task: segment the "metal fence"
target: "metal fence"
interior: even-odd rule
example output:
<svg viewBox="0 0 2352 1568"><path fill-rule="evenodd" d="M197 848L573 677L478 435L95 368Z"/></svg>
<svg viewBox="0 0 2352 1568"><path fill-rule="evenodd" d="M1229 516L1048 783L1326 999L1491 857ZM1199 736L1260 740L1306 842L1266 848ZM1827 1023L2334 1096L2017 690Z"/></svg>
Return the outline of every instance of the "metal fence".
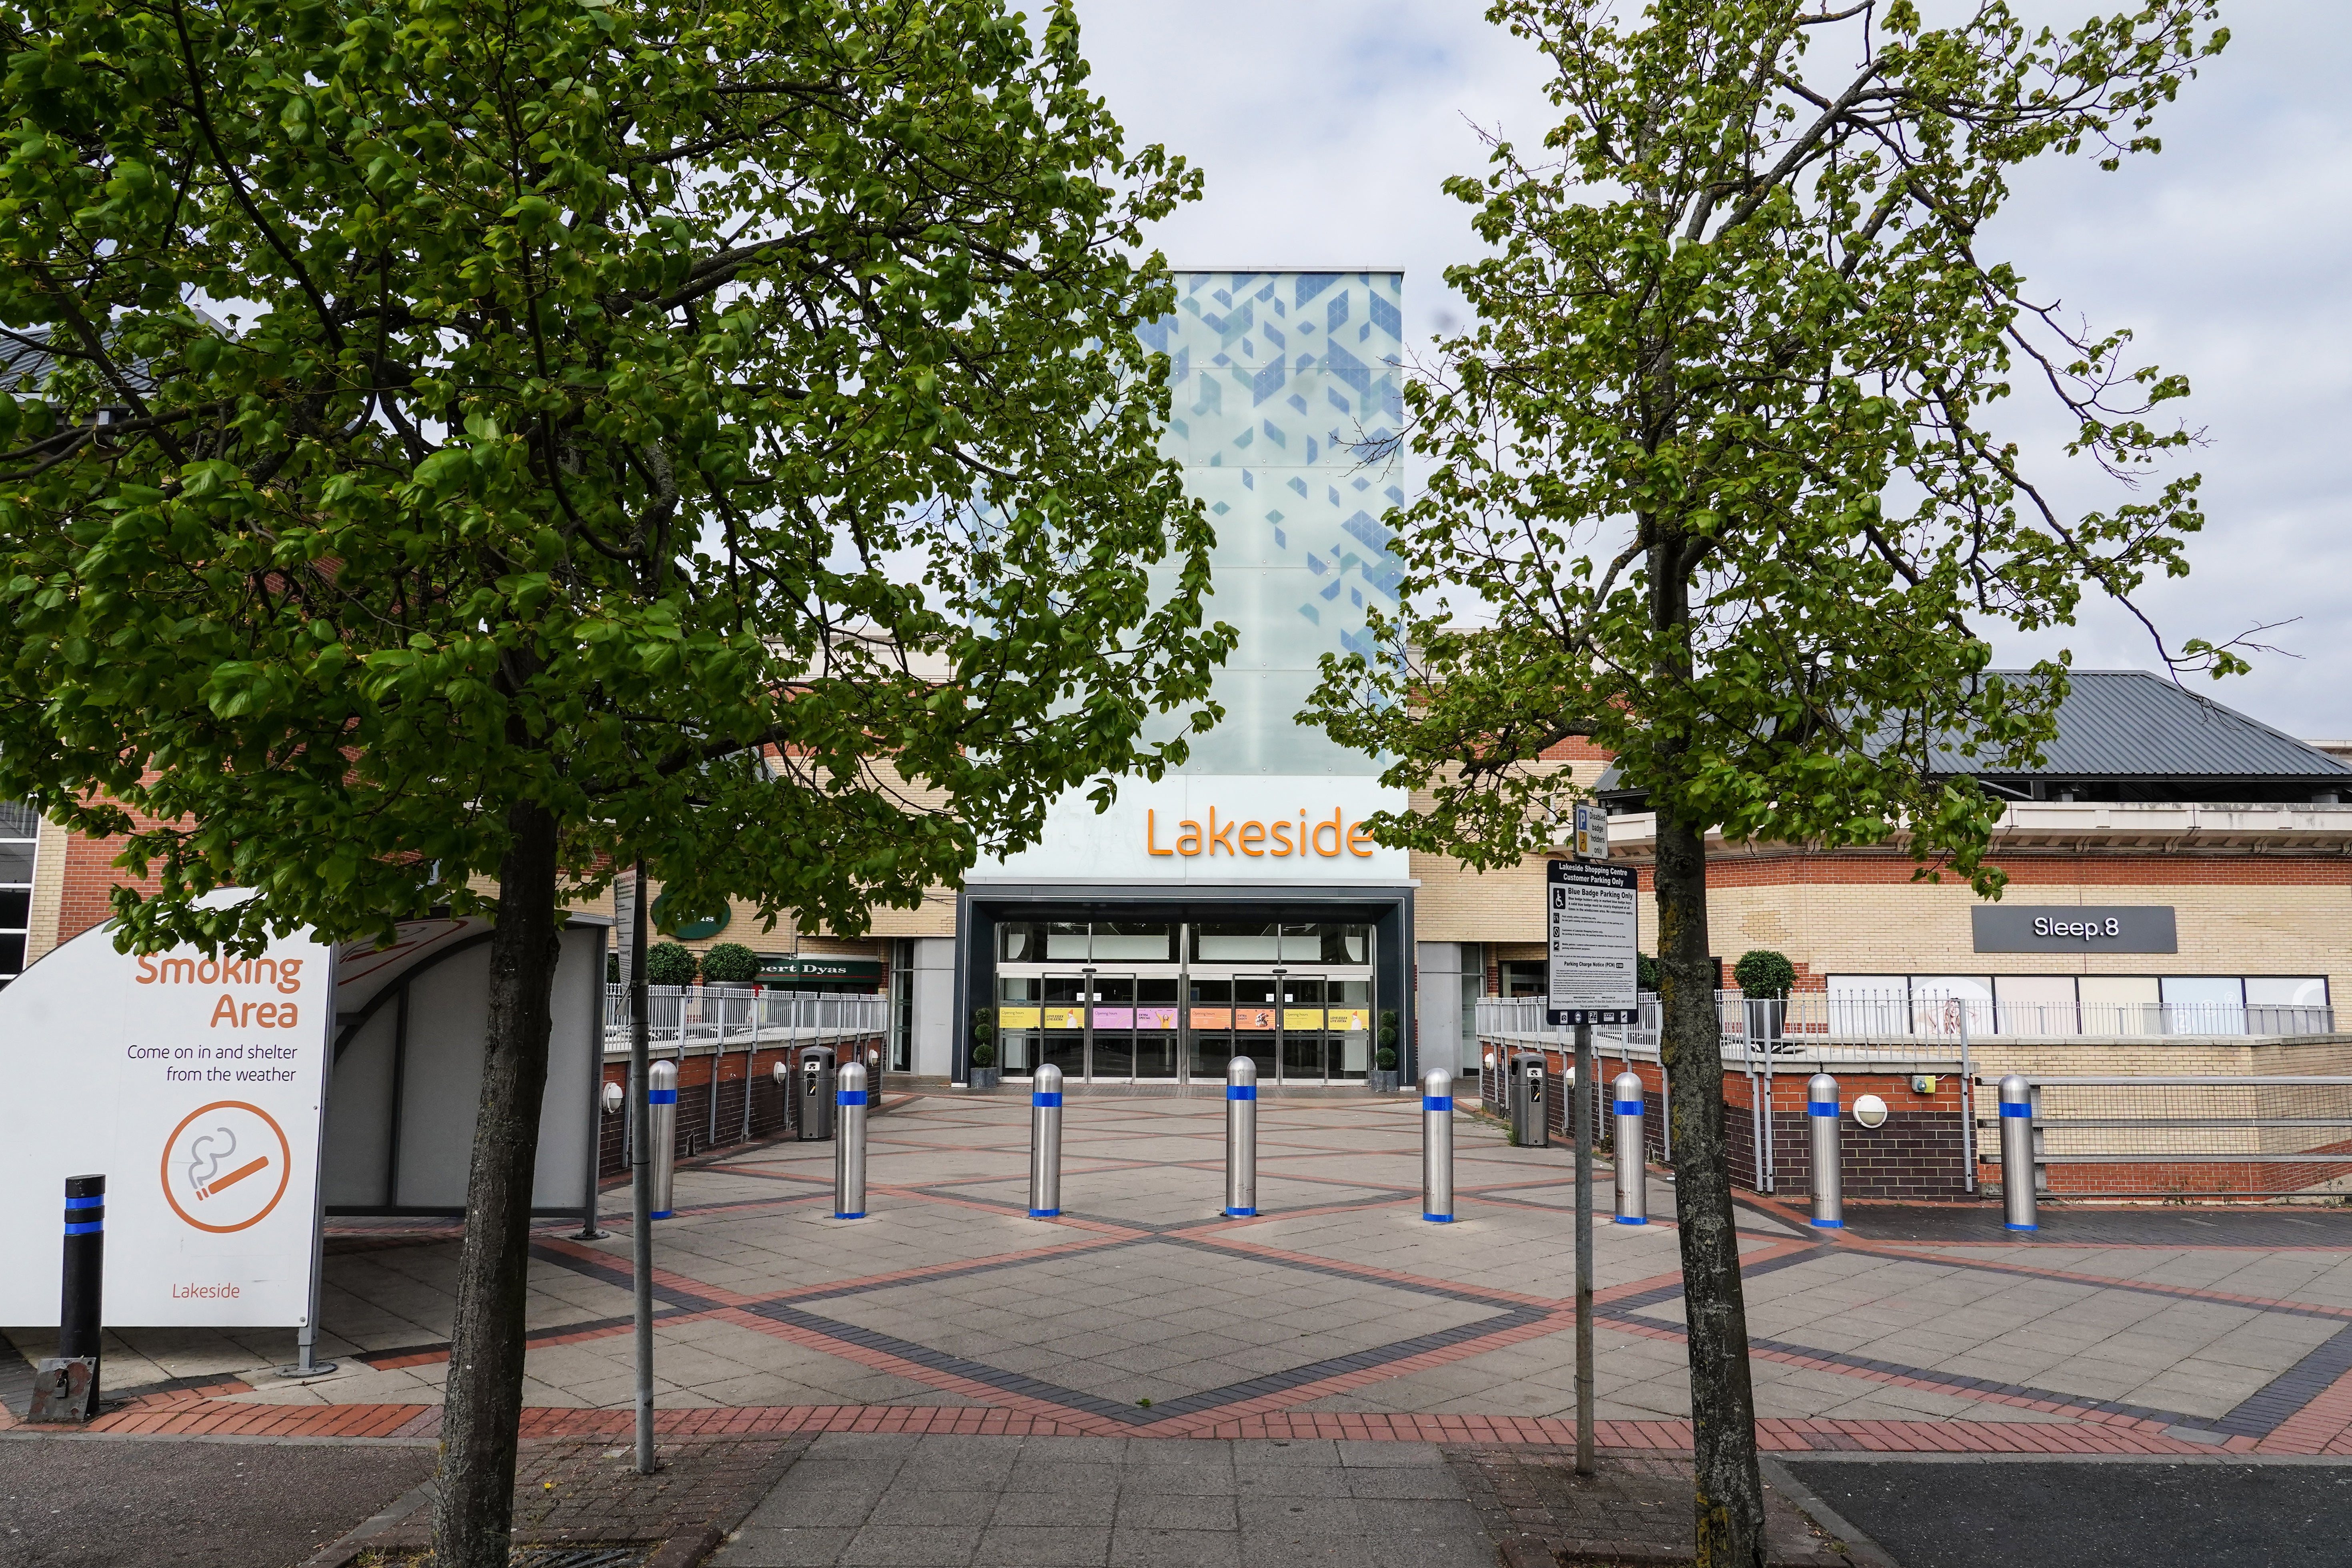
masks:
<svg viewBox="0 0 2352 1568"><path fill-rule="evenodd" d="M719 986L667 987L647 987L648 1033L653 1050L673 1053L881 1034L887 1023L887 996ZM604 1020L606 1052L627 1051L631 1026L629 987L608 983Z"/></svg>
<svg viewBox="0 0 2352 1568"><path fill-rule="evenodd" d="M2035 1079L2032 1089L2036 1162L2045 1191L2090 1197L2352 1196L2352 1076L2063 1076ZM1987 1078L1977 1098L1979 1120L1987 1129L1997 1119L1995 1081Z"/></svg>
<svg viewBox="0 0 2352 1568"><path fill-rule="evenodd" d="M2197 1003L2129 1005L1998 1003L1991 999L1912 993L1823 995L1816 992L1780 999L1749 998L1734 988L1716 993L1719 1023L1727 1047L1799 1053L1832 1042L1877 1043L1920 1040L1943 1044L1993 1038L2047 1039L2245 1036L2281 1037L2333 1033L2333 1008ZM1543 998L1486 998L1477 1003L1480 1033L1557 1034L1546 1022ZM1658 1000L1643 992L1635 1036L1654 1044L1659 1026Z"/></svg>

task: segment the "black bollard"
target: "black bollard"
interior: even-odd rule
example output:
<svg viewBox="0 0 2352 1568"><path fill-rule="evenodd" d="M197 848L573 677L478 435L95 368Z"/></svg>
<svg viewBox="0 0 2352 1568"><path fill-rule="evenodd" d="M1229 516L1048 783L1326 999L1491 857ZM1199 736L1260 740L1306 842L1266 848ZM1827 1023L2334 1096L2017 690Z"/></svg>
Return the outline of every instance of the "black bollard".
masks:
<svg viewBox="0 0 2352 1568"><path fill-rule="evenodd" d="M38 1371L30 1419L37 1421L89 1421L100 1407L105 1176L93 1174L66 1179L58 1343L57 1356L43 1362Z"/></svg>

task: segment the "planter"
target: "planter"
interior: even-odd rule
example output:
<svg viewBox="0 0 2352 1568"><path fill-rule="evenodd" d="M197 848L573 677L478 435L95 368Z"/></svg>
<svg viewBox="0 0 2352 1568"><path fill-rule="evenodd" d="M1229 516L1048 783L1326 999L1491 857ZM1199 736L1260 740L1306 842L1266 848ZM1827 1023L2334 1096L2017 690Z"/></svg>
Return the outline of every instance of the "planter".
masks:
<svg viewBox="0 0 2352 1568"><path fill-rule="evenodd" d="M1382 1070L1375 1069L1368 1071L1367 1080L1370 1092L1377 1093L1393 1093L1399 1092L1401 1073L1399 1070Z"/></svg>
<svg viewBox="0 0 2352 1568"><path fill-rule="evenodd" d="M994 1089L1001 1081L1001 1070L994 1067L972 1067L968 1069L969 1089L973 1092L985 1092Z"/></svg>

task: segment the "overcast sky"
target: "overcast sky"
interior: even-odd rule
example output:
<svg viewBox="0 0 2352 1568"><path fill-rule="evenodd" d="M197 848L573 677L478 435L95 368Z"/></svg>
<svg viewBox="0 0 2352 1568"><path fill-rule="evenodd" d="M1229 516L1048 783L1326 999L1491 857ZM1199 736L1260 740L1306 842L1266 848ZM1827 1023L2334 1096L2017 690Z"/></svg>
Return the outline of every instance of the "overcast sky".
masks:
<svg viewBox="0 0 2352 1568"><path fill-rule="evenodd" d="M2352 11L2345 0L2245 0L2224 8L2233 42L2159 122L2167 151L2104 175L2086 161L2030 167L1990 251L2014 261L2040 296L2056 296L2102 327L2130 325L2146 357L2192 380L2209 528L2189 545L2194 576L2143 596L2168 639L2231 637L2257 621L2301 620L2266 637L2298 657L2259 655L2252 676L2194 687L2305 737L2352 736L2352 679L2345 679L2346 582L2352 561L2352 310L2344 279L2352 240ZM1445 175L1484 169L1472 120L1532 143L1549 122L1535 53L1488 26L1474 0L1076 0L1096 80L1135 141L1161 141L1207 171L1207 198L1164 225L1158 240L1178 267L1402 266L1412 334L1458 325L1464 309L1438 275L1475 248L1462 208L1437 189ZM2117 612L2095 608L2061 637L2000 644L2004 661L2069 646L2080 668L2152 666L2147 635ZM2114 501L2088 486L2070 492L2084 508ZM2032 14L2075 16L2076 5L2039 0Z"/></svg>

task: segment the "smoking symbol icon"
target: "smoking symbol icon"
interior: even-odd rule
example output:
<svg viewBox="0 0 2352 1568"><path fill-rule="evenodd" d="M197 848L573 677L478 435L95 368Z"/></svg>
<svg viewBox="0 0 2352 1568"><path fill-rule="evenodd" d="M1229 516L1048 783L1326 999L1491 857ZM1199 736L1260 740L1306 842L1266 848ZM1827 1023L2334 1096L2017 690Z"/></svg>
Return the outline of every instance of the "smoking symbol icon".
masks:
<svg viewBox="0 0 2352 1568"><path fill-rule="evenodd" d="M237 1141L232 1129L218 1125L211 1131L198 1135L189 1146L188 1178L196 1197L201 1201L268 1167L268 1155L258 1156L220 1176L220 1168L236 1152Z"/></svg>

